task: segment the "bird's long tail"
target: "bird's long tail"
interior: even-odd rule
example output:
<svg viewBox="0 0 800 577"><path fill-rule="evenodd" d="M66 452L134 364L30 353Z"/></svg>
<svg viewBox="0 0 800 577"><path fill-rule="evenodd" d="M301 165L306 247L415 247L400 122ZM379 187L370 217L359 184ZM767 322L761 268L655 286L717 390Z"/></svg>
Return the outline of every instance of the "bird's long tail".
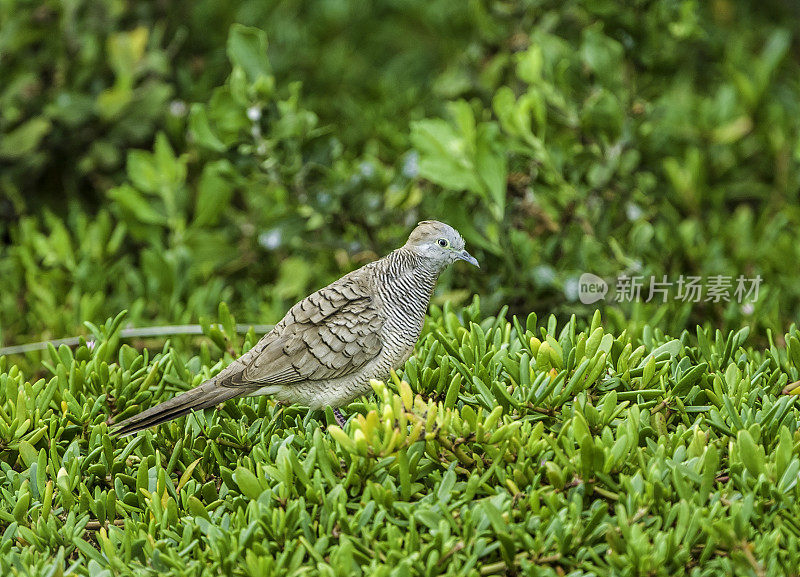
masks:
<svg viewBox="0 0 800 577"><path fill-rule="evenodd" d="M210 380L169 400L148 409L140 413L113 425L114 433L121 436L126 436L147 428L172 420L196 410L201 410L212 407L234 397L241 395L242 391L234 387L226 387L218 385L214 380Z"/></svg>

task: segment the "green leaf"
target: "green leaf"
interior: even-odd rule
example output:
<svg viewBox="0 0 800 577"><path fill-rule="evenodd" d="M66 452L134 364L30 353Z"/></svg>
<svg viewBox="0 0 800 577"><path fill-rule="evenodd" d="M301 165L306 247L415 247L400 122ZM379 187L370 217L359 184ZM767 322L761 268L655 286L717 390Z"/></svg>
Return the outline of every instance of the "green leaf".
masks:
<svg viewBox="0 0 800 577"><path fill-rule="evenodd" d="M583 61L589 69L606 82L614 84L622 79L622 61L624 53L624 47L618 42L602 33L602 24L587 27L584 31L580 51Z"/></svg>
<svg viewBox="0 0 800 577"><path fill-rule="evenodd" d="M73 537L72 542L82 554L104 567L108 566L108 562L98 550L83 539L79 537Z"/></svg>
<svg viewBox="0 0 800 577"><path fill-rule="evenodd" d="M51 122L46 118L39 116L29 120L12 131L3 134L0 140L0 159L15 160L30 154L36 149L43 138L50 132L51 126Z"/></svg>
<svg viewBox="0 0 800 577"><path fill-rule="evenodd" d="M186 178L186 168L185 163L182 159L177 157L164 132L159 132L156 137L153 156L161 188L165 187L175 189L184 183Z"/></svg>
<svg viewBox="0 0 800 577"><path fill-rule="evenodd" d="M415 121L411 126L411 140L413 145L419 153L419 175L448 189L461 190L480 191L482 188L474 173L474 168L465 156L465 143L446 120L436 120Z"/></svg>
<svg viewBox="0 0 800 577"><path fill-rule="evenodd" d="M185 470L181 476L178 484L176 490L178 493L183 488L190 479L193 472L198 463L203 459L199 458L187 466Z"/></svg>
<svg viewBox="0 0 800 577"><path fill-rule="evenodd" d="M505 532L507 529L507 525L503 519L499 509L488 499L483 502L483 510L485 515L489 520L495 532L499 534Z"/></svg>
<svg viewBox="0 0 800 577"><path fill-rule="evenodd" d="M460 100L448 103L447 108L450 115L455 122L460 138L464 143L467 154L473 153L476 141L476 123L473 111L470 105L464 100Z"/></svg>
<svg viewBox="0 0 800 577"><path fill-rule="evenodd" d="M684 373L673 389L672 394L676 396L682 396L689 392L695 384L699 381L703 374L707 374L708 368L707 363L701 363Z"/></svg>
<svg viewBox="0 0 800 577"><path fill-rule="evenodd" d="M339 427L335 425L329 425L328 430L331 437L349 454L354 454L357 452L355 442Z"/></svg>
<svg viewBox="0 0 800 577"><path fill-rule="evenodd" d="M505 154L500 147L497 141L499 131L495 123L481 125L478 132L476 159L476 168L484 184L493 214L497 220L502 220L505 208L507 173L507 164Z"/></svg>
<svg viewBox="0 0 800 577"><path fill-rule="evenodd" d="M108 195L110 199L117 203L119 209L129 212L138 222L156 225L166 225L166 218L164 214L156 210L152 202L147 200L134 188L127 184L123 184L108 191Z"/></svg>
<svg viewBox="0 0 800 577"><path fill-rule="evenodd" d="M101 118L106 121L116 120L120 117L134 98L134 91L128 83L115 85L101 92L97 97L96 102L97 110Z"/></svg>
<svg viewBox="0 0 800 577"><path fill-rule="evenodd" d="M780 431L778 444L774 452L775 456L776 472L778 476L782 476L791 460L792 460L792 456L793 442L792 437L787 428L782 427Z"/></svg>
<svg viewBox="0 0 800 577"><path fill-rule="evenodd" d="M127 162L127 173L129 178L136 188L144 192L153 193L158 193L161 182L161 178L153 154L142 150L133 150L128 153Z"/></svg>
<svg viewBox="0 0 800 577"><path fill-rule="evenodd" d="M782 493L787 493L793 489L798 483L798 473L800 473L800 460L794 458L787 467L780 479L777 486L778 491Z"/></svg>
<svg viewBox="0 0 800 577"><path fill-rule="evenodd" d="M33 463L37 462L38 457L38 453L34 447L28 442L24 440L19 442L19 452L23 462L28 469Z"/></svg>
<svg viewBox="0 0 800 577"><path fill-rule="evenodd" d="M112 33L106 41L109 60L111 66L118 78L128 79L136 73L135 67L143 58L149 35L148 29L142 25L130 31Z"/></svg>
<svg viewBox="0 0 800 577"><path fill-rule="evenodd" d="M682 347L681 341L677 339L673 339L661 345L655 349L651 353L652 357L657 358L664 353L668 353L670 357L674 357L680 354Z"/></svg>
<svg viewBox="0 0 800 577"><path fill-rule="evenodd" d="M240 24L232 24L230 31L227 46L227 55L234 66L239 66L245 73L250 81L254 82L261 77L270 75L270 66L267 54L268 43L266 33L258 28L244 26Z"/></svg>
<svg viewBox="0 0 800 577"><path fill-rule="evenodd" d="M226 213L233 193L233 187L230 181L231 166L227 161L223 160L208 164L204 168L198 183L198 192L193 225L198 226L212 226L218 223L221 216Z"/></svg>
<svg viewBox="0 0 800 577"><path fill-rule="evenodd" d="M745 429L738 431L737 438L737 442L741 459L747 469L752 475L757 476L764 472L765 464L765 459L762 447L757 446L749 432Z"/></svg>
<svg viewBox="0 0 800 577"><path fill-rule="evenodd" d="M32 496L29 488L24 486L22 493L12 511L13 518L20 524L24 524L28 515L28 511L31 501Z"/></svg>
<svg viewBox="0 0 800 577"><path fill-rule="evenodd" d="M240 466L236 468L233 474L233 478L244 496L252 500L256 500L262 494L262 489L257 477L252 471Z"/></svg>
<svg viewBox="0 0 800 577"><path fill-rule="evenodd" d="M189 122L189 133L196 143L215 152L223 152L228 148L218 137L211 127L207 112L206 107L200 104L196 103L190 107Z"/></svg>
<svg viewBox="0 0 800 577"><path fill-rule="evenodd" d="M456 480L456 476L452 466L443 476L437 492L437 497L440 503L446 504L450 499Z"/></svg>

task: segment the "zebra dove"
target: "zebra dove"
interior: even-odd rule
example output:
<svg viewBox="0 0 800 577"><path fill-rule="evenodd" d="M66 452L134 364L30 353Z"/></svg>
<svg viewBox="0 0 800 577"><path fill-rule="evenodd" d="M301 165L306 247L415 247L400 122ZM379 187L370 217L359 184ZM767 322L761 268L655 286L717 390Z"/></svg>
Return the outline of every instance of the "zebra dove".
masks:
<svg viewBox="0 0 800 577"><path fill-rule="evenodd" d="M464 240L454 228L437 221L422 221L413 231L404 245L383 258L365 265L312 294L293 306L281 321L252 348L211 379L190 390L114 425L117 434L127 435L199 410L213 407L229 399L244 396L271 395L279 402L304 404L312 410L332 406L337 420L343 427L344 419L338 408L371 391L370 380L387 378L391 370L401 367L412 354L423 326L425 314L438 277L445 268L460 259L479 267L477 260L464 249Z"/></svg>

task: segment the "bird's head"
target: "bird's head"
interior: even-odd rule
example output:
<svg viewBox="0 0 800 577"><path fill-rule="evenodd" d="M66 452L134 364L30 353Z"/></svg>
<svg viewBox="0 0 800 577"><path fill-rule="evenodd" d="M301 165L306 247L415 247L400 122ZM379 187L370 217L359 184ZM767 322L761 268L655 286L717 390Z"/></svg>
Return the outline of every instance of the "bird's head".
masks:
<svg viewBox="0 0 800 577"><path fill-rule="evenodd" d="M434 264L438 269L442 270L457 260L463 260L479 268L479 262L465 250L465 241L457 231L447 224L437 221L429 220L420 222L410 235L405 247Z"/></svg>

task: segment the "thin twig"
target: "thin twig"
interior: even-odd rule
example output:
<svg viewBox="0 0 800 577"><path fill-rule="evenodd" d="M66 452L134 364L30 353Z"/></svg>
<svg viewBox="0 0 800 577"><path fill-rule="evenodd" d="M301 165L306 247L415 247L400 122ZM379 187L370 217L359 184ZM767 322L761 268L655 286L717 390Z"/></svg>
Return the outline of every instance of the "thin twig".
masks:
<svg viewBox="0 0 800 577"><path fill-rule="evenodd" d="M101 524L99 520L91 520L87 522L85 527L85 531L98 531L101 527L107 529L109 525L109 522L107 521ZM124 526L125 520L121 518L115 519L110 523L117 526Z"/></svg>
<svg viewBox="0 0 800 577"><path fill-rule="evenodd" d="M120 331L120 338L149 338L179 335L199 335L203 334L201 325L195 324L193 325L178 325L132 328L125 328ZM22 354L39 350L45 350L50 343L56 348L64 345L71 347L79 345L81 337L87 341L93 340L91 336L72 337L11 346L0 348L0 355ZM274 325L260 325L236 324L236 330L237 334L245 334L252 327L257 334L265 333L272 329Z"/></svg>
<svg viewBox="0 0 800 577"><path fill-rule="evenodd" d="M790 383L783 388L782 393L786 395L791 394L796 389L800 386L800 381L796 381L792 383Z"/></svg>

